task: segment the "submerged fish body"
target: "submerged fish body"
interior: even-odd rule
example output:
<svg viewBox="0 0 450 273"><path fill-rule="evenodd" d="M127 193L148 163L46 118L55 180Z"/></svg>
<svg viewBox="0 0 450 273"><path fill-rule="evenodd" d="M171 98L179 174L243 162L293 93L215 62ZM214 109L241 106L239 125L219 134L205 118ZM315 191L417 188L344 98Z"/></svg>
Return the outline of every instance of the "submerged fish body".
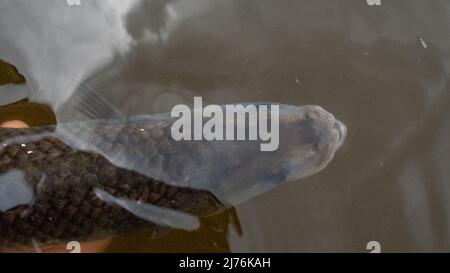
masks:
<svg viewBox="0 0 450 273"><path fill-rule="evenodd" d="M36 141L4 145L0 153L0 185L8 184L7 188L0 186L0 196L8 194L10 199L0 199L0 244L4 246L29 245L33 242L44 243L55 243L76 240L80 241L97 239L141 229L154 230L155 237L166 230L153 222L137 217L121 206L100 199L96 192L101 190L123 200L132 200L139 205L151 204L159 208L166 208L199 216L213 214L223 208L219 201L210 193L193 189L171 186L136 172L117 167L98 154L76 150L55 138L48 136ZM44 128L16 129L0 129L2 136L11 139L30 134L48 133L55 128L48 127ZM157 222L164 223L163 214ZM11 176L18 173L23 174Z"/></svg>
<svg viewBox="0 0 450 273"><path fill-rule="evenodd" d="M56 129L56 136L77 149L101 154L113 164L122 168L135 171L173 186L184 187L211 192L223 203L229 205L236 205L268 190L281 183L299 179L313 174L324 168L331 160L347 135L345 126L332 115L318 106L293 106L276 104L280 107L279 122L279 147L276 151L266 152L259 150L263 141L243 140L234 141L218 140L175 141L171 135L171 127L175 120L168 114L152 116L140 116L126 119L104 120L64 124Z"/></svg>
<svg viewBox="0 0 450 273"><path fill-rule="evenodd" d="M198 227L197 217L215 214L230 206L238 204L288 181L297 180L320 171L331 161L337 149L341 146L346 134L345 126L334 118L330 113L317 106L298 106L280 105L279 126L279 149L271 152L261 152L259 141L175 141L171 136L171 126L175 120L168 114L125 118L105 104L98 108L112 117L90 120L72 121L55 126L20 129L0 129L0 194L7 197L0 198L0 244L7 246L63 242L71 240L90 240L141 229L153 229L155 237L170 228L193 229ZM95 113L93 108L88 113Z"/></svg>

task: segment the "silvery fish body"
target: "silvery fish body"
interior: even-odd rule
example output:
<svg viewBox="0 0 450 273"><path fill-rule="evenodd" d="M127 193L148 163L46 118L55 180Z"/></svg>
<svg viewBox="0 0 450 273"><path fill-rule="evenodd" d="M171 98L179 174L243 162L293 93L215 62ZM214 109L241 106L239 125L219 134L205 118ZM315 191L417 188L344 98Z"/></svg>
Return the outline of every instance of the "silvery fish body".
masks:
<svg viewBox="0 0 450 273"><path fill-rule="evenodd" d="M299 106L279 105L279 148L271 152L261 152L260 141L175 141L171 134L171 127L176 119L167 114L143 116L127 118L115 115L108 118L61 123L56 126L20 129L0 129L0 244L7 246L63 242L71 240L90 240L140 229L153 229L156 237L168 228L192 230L198 227L198 217L214 214L269 190L282 183L299 179L313 174L324 168L331 160L345 138L346 130L344 125L319 106ZM102 107L110 113L114 112L105 103Z"/></svg>

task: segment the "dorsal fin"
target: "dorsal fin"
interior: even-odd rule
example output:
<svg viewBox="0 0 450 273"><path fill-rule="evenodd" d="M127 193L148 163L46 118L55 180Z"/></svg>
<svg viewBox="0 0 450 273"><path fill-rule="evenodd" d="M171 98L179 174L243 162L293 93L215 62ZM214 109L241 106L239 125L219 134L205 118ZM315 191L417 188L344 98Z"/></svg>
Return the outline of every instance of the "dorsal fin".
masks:
<svg viewBox="0 0 450 273"><path fill-rule="evenodd" d="M124 115L94 90L86 84L77 82L68 83L73 86L75 90L70 98L57 110L56 115L59 123L65 123L90 120L111 119L122 119L126 118Z"/></svg>

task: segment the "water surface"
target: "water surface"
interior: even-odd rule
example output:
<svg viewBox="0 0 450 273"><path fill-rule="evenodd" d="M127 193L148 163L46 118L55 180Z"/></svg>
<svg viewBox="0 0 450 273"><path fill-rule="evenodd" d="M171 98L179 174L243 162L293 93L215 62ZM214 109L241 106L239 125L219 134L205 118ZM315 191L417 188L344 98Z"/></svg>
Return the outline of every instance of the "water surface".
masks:
<svg viewBox="0 0 450 273"><path fill-rule="evenodd" d="M175 231L157 240L149 240L144 233L116 239L108 250L113 251L347 251L366 252L367 243L374 240L380 242L383 251L448 251L450 246L450 142L450 93L449 89L450 3L444 0L425 1L415 0L382 1L381 6L369 6L364 0L266 1L195 0L177 1L82 1L82 6L69 6L59 0L0 0L0 59L14 65L26 79L26 84L0 86L0 104L7 104L27 96L34 102L47 104L56 111L73 92L66 85L68 79L83 80L127 115L167 112L177 103L192 103L192 96L202 96L207 102L220 104L245 101L273 101L294 105L317 104L330 111L348 126L346 142L329 166L317 175L287 184L236 207L242 235L230 223L229 212L206 220L200 230L194 233Z"/></svg>

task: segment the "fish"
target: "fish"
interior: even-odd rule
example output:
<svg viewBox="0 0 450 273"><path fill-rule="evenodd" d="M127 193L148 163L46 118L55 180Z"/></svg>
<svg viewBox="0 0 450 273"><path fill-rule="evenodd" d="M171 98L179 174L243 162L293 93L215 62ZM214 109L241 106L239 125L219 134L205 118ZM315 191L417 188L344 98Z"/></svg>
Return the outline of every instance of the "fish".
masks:
<svg viewBox="0 0 450 273"><path fill-rule="evenodd" d="M71 241L92 241L142 230L150 230L155 238L164 235L171 229L195 230L200 226L199 218L213 215L251 199L289 181L296 181L319 172L329 164L337 151L343 144L347 134L346 126L323 108L315 105L295 106L269 102L255 103L255 105L279 105L279 147L276 151L262 152L259 148L262 141L175 141L171 134L171 128L176 119L169 113L126 117L94 90L83 84L79 84L71 98L56 111L57 125L16 129L0 127L0 246L9 247L55 244Z"/></svg>

